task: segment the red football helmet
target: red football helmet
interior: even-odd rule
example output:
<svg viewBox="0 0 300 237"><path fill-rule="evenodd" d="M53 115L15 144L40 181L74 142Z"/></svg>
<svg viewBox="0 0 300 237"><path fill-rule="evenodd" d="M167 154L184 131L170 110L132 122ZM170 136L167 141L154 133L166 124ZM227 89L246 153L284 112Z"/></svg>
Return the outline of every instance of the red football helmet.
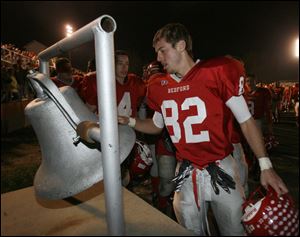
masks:
<svg viewBox="0 0 300 237"><path fill-rule="evenodd" d="M152 158L152 154L150 149L148 146L148 145L141 141L137 140L136 139L134 158L129 168L131 177L139 177L145 175L150 169L153 162Z"/></svg>
<svg viewBox="0 0 300 237"><path fill-rule="evenodd" d="M242 218L242 222L245 228L248 235L253 236L273 236L277 235L282 236L298 236L299 230L299 221L298 210L295 209L294 202L289 194L285 194L279 197L273 188L269 187L266 195L263 195L263 187L261 186L250 194L250 199L243 204L243 208L244 214ZM265 196L259 200L255 204L254 198L255 194L260 194Z"/></svg>
<svg viewBox="0 0 300 237"><path fill-rule="evenodd" d="M154 61L150 63L145 67L144 79L143 77L143 79L147 81L150 77L152 75L157 74L155 73L160 73L164 72L162 65L158 61Z"/></svg>

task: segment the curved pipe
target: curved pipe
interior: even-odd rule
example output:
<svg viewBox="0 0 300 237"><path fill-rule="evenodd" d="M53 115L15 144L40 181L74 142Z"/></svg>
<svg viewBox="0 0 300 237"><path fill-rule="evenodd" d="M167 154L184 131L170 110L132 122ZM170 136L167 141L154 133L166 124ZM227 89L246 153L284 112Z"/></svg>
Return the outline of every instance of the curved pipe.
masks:
<svg viewBox="0 0 300 237"><path fill-rule="evenodd" d="M97 27L101 31L104 33L114 33L116 29L116 22L111 16L107 15L103 15L90 23L81 28L68 37L66 37L48 48L38 54L38 58L43 62L67 52L73 49L93 40L94 36L93 28Z"/></svg>

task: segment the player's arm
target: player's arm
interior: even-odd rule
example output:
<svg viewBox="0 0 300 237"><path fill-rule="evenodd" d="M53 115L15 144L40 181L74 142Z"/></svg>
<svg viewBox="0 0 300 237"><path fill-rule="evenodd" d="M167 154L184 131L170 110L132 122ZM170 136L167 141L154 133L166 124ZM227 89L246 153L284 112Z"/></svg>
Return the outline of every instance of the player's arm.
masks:
<svg viewBox="0 0 300 237"><path fill-rule="evenodd" d="M87 102L86 101L86 105L91 112L95 113L97 110L97 106L96 105L92 105Z"/></svg>
<svg viewBox="0 0 300 237"><path fill-rule="evenodd" d="M121 124L129 125L131 127L140 132L150 134L158 134L162 131L164 126L163 119L161 114L157 112L155 112L153 116L153 118L145 119L141 119L123 116L118 116L118 122Z"/></svg>
<svg viewBox="0 0 300 237"><path fill-rule="evenodd" d="M289 191L286 186L281 179L276 173L272 167L272 163L268 157L264 144L261 132L257 126L248 109L247 105L243 96L233 96L225 103L231 110L235 117L239 123L242 131L248 143L258 159L261 171L261 183L265 188L269 185L273 187L276 192L280 195Z"/></svg>

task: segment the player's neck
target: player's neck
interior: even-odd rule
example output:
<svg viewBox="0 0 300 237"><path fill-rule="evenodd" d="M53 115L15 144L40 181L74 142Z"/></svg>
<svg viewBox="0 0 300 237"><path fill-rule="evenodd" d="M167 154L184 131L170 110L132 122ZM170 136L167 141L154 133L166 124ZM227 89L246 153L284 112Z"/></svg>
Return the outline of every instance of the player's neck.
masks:
<svg viewBox="0 0 300 237"><path fill-rule="evenodd" d="M116 79L122 86L125 82L125 78L116 76Z"/></svg>
<svg viewBox="0 0 300 237"><path fill-rule="evenodd" d="M175 73L180 77L183 77L190 71L192 67L196 64L192 58L188 56L189 57L185 57L181 62L179 66L180 69Z"/></svg>
<svg viewBox="0 0 300 237"><path fill-rule="evenodd" d="M63 73L58 73L57 76L57 80L58 80L67 85L71 85L73 82L73 77L67 78L63 76Z"/></svg>

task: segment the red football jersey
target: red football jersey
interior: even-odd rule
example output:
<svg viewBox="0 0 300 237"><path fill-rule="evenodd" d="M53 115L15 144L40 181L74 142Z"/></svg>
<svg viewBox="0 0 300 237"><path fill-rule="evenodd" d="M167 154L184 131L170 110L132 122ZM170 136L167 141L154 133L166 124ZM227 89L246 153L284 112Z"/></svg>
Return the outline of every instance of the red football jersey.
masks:
<svg viewBox="0 0 300 237"><path fill-rule="evenodd" d="M229 132L229 121L230 115L226 114L231 112L224 103L233 96L238 96L242 94L243 90L245 74L243 66L237 60L221 57L215 59L199 62L178 82L169 75L157 79L155 83L151 83L148 88L147 96L147 100L149 107L163 114L165 126L166 125L172 140L177 150L176 157L179 159L186 159L200 166L204 166L211 162L222 159L229 155L233 149Z"/></svg>
<svg viewBox="0 0 300 237"><path fill-rule="evenodd" d="M137 75L133 74L128 74L126 81L123 85L116 81L116 86L118 110L118 115L135 117L137 113L137 109L146 93L146 89L145 85L141 79ZM85 93L86 97L86 102L91 105L96 105L98 108L97 94L96 77L96 73L92 73L85 79L86 89Z"/></svg>
<svg viewBox="0 0 300 237"><path fill-rule="evenodd" d="M270 91L266 88L260 88L260 87L255 90L250 92L251 91L246 90L245 95L249 110L251 114L254 119L260 119L264 118L265 114L268 121L272 118L270 118L271 104L271 95Z"/></svg>

